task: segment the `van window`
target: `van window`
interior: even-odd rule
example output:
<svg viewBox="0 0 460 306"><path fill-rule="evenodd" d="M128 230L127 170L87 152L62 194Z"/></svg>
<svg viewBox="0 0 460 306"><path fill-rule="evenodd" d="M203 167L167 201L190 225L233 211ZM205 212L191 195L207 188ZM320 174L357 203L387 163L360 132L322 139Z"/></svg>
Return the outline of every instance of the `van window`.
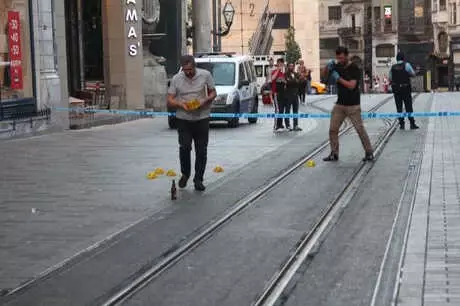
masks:
<svg viewBox="0 0 460 306"><path fill-rule="evenodd" d="M254 64L251 60L249 63L249 66L250 68L253 81L253 82L257 82L257 78L255 69Z"/></svg>
<svg viewBox="0 0 460 306"><path fill-rule="evenodd" d="M243 63L245 68L247 79L248 81L253 82L251 70L249 64L250 63L246 61L244 62Z"/></svg>
<svg viewBox="0 0 460 306"><path fill-rule="evenodd" d="M246 81L247 80L244 67L243 63L240 63L239 66L239 82L244 81Z"/></svg>
<svg viewBox="0 0 460 306"><path fill-rule="evenodd" d="M262 68L265 68L261 65L256 65L255 68L256 76L259 77L263 77L264 75L264 69Z"/></svg>
<svg viewBox="0 0 460 306"><path fill-rule="evenodd" d="M208 70L212 75L216 86L234 86L235 82L235 73L236 67L234 63L230 62L203 62L201 63L197 63L197 67L199 68Z"/></svg>

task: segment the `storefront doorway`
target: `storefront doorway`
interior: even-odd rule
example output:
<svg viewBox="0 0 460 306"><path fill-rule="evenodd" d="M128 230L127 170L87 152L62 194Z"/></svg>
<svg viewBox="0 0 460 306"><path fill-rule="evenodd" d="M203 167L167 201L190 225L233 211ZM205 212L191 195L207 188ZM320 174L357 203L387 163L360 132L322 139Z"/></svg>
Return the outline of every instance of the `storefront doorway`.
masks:
<svg viewBox="0 0 460 306"><path fill-rule="evenodd" d="M67 32L68 73L68 78L70 95L75 96L81 91L87 90L99 84L100 87L103 83L104 77L103 47L102 0L65 0L66 10Z"/></svg>

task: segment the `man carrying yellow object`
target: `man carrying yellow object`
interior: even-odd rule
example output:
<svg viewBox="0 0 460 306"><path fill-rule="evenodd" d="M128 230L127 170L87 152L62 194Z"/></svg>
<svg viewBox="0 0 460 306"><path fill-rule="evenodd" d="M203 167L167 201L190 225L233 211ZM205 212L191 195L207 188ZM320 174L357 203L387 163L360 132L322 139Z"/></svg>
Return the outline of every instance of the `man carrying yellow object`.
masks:
<svg viewBox="0 0 460 306"><path fill-rule="evenodd" d="M168 106L176 109L176 113L180 151L180 160L182 176L178 183L180 188L185 188L190 177L191 173L191 156L192 142L194 142L196 155L195 166L194 186L197 191L204 191L205 187L203 183L204 176L207 160L207 149L209 137L209 120L211 109L211 105L216 96L216 92L214 82L211 73L206 70L197 68L193 56L181 56L181 62L182 70L173 77L168 92Z"/></svg>

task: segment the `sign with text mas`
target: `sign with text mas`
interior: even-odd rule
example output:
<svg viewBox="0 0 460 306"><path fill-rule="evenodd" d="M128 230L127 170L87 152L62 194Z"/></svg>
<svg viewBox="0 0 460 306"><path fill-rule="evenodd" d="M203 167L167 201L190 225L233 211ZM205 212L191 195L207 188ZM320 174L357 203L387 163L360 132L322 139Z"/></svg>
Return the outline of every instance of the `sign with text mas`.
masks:
<svg viewBox="0 0 460 306"><path fill-rule="evenodd" d="M126 11L125 20L127 27L128 32L127 36L128 40L128 49L129 55L134 57L138 55L139 51L138 51L141 45L140 39L138 38L138 34L136 30L139 21L138 14L136 7L136 0L126 0Z"/></svg>

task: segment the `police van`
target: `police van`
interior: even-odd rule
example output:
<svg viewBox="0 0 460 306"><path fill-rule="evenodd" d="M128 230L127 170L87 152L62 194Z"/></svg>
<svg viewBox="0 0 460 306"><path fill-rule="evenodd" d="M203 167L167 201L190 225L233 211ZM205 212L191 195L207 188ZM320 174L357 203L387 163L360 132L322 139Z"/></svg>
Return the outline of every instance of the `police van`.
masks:
<svg viewBox="0 0 460 306"><path fill-rule="evenodd" d="M205 69L211 72L216 86L217 97L213 102L211 108L211 113L227 113L231 114L248 113L258 113L258 94L256 73L253 61L250 56L238 56L233 53L204 53L195 57L197 68ZM229 127L238 127L240 122L240 118L210 118L214 121L220 120L227 121ZM168 117L169 128L175 128L175 117ZM252 124L257 123L257 118L248 118L248 122Z"/></svg>

